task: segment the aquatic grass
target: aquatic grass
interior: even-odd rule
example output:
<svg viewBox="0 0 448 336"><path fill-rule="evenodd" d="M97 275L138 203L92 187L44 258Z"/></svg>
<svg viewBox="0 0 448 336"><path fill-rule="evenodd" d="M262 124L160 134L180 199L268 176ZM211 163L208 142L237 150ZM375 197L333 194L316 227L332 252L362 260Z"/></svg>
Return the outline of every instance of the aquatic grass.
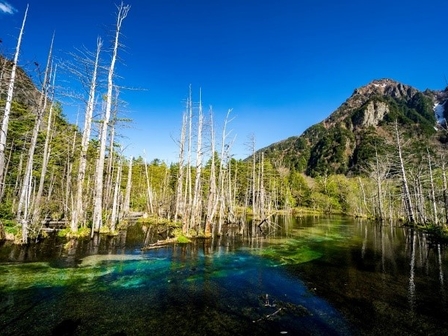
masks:
<svg viewBox="0 0 448 336"><path fill-rule="evenodd" d="M94 279L112 272L112 269L105 269L91 268L87 270L66 268L54 268L45 262L40 262L38 263L14 264L4 264L0 265L0 289L7 291L20 289L33 288L58 287L63 287L75 283L88 283Z"/></svg>
<svg viewBox="0 0 448 336"><path fill-rule="evenodd" d="M157 273L157 270L164 271L169 268L169 262L163 258L156 258L152 259L146 258L140 255L95 255L84 258L79 266L74 268L54 268L47 262L39 262L15 264L11 263L0 264L0 288L4 291L10 291L20 289L76 286L80 291L101 290L107 290L109 286L116 287L123 287L130 288L139 287L143 280L148 274Z"/></svg>
<svg viewBox="0 0 448 336"><path fill-rule="evenodd" d="M280 265L287 265L304 263L313 260L320 258L323 254L312 249L308 246L297 240L291 240L281 245L276 245L265 248L260 251L260 256L269 258L275 261Z"/></svg>
<svg viewBox="0 0 448 336"><path fill-rule="evenodd" d="M191 240L187 237L183 235L180 235L176 237L176 242L180 244L186 244L191 243Z"/></svg>

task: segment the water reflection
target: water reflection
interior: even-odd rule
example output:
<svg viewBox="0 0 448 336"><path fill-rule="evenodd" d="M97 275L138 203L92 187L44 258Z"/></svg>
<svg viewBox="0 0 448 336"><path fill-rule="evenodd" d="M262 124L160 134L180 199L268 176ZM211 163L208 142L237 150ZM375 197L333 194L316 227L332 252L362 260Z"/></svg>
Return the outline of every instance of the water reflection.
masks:
<svg viewBox="0 0 448 336"><path fill-rule="evenodd" d="M408 242L411 248L410 274L409 279L409 292L408 297L410 309L411 313L413 313L415 308L416 301L415 290L415 262L416 246L417 236L416 231L412 230L409 235L411 237L411 241L410 243Z"/></svg>
<svg viewBox="0 0 448 336"><path fill-rule="evenodd" d="M200 239L189 245L178 245L142 252L141 247L160 239L160 230L154 227L136 225L114 237L96 235L93 239L66 241L56 237L32 246L14 246L7 244L0 248L0 328L7 326L9 335L30 327L20 311L40 319L55 327L65 320L79 321L79 330L109 333L125 330L130 334L144 334L145 325L150 325L162 335L192 329L191 335L209 333L259 335L277 333L287 330L310 334L321 333L348 334L352 333L379 334L386 330L391 333L412 333L416 330L432 334L448 331L445 280L448 255L444 247L429 242L426 236L413 230L391 226L383 226L366 221L335 218L277 216L261 228L258 222L248 220L243 227L229 227L226 234L208 239ZM137 329L114 324L112 316L127 318ZM56 307L62 316L40 316L41 308L52 310ZM85 316L85 306L96 317L98 326L93 326ZM46 333L44 327L33 327L36 333ZM11 321L21 321L13 329ZM173 320L179 321L179 326L171 326ZM349 320L354 327L349 326L342 316ZM212 321L224 321L217 327ZM266 293L271 303L266 307ZM34 308L37 301L40 311Z"/></svg>

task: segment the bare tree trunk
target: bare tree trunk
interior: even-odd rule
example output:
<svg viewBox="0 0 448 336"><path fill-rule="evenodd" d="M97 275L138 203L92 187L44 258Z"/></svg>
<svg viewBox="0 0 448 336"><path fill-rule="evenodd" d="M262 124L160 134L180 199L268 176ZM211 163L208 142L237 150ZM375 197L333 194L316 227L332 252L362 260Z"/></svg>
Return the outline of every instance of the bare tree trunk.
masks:
<svg viewBox="0 0 448 336"><path fill-rule="evenodd" d="M108 208L110 205L113 192L112 193L114 182L113 182L115 166L114 165L115 162L114 157L114 152L113 143L115 135L114 125L111 122L109 129L109 146L105 179L104 194L103 201L104 207Z"/></svg>
<svg viewBox="0 0 448 336"><path fill-rule="evenodd" d="M447 225L448 223L448 186L446 174L445 163L443 155L441 159L442 164L442 168L443 186L443 198L444 204L445 220L444 224Z"/></svg>
<svg viewBox="0 0 448 336"><path fill-rule="evenodd" d="M161 205L159 208L159 216L166 216L164 217L170 220L171 218L171 208L170 204L171 204L169 189L170 191L169 181L170 183L170 174L169 169L165 169L165 173L162 186L160 203Z"/></svg>
<svg viewBox="0 0 448 336"><path fill-rule="evenodd" d="M6 161L5 170L4 168L5 173L3 177L3 181L0 181L0 184L5 185L6 183L6 177L8 172L9 166L9 165L11 162L12 155L14 150L14 141L12 141L10 148L10 149L7 162ZM3 195L0 195L0 200L4 199L3 198ZM5 190L5 188L0 191L2 194Z"/></svg>
<svg viewBox="0 0 448 336"><path fill-rule="evenodd" d="M212 231L212 224L216 208L216 193L217 195L216 188L217 190L216 183L216 179L215 156L215 137L213 119L212 111L210 111L210 121L211 133L210 137L211 145L211 162L210 171L209 186L209 190L207 204L207 212L205 225L205 229L204 231L205 235L210 235Z"/></svg>
<svg viewBox="0 0 448 336"><path fill-rule="evenodd" d="M116 226L117 221L118 223L119 203L119 194L121 181L122 163L121 159L119 159L115 185L114 189L113 200L111 217L110 222L110 230L111 232L115 232Z"/></svg>
<svg viewBox="0 0 448 336"><path fill-rule="evenodd" d="M21 189L21 185L20 176L22 175L24 159L25 151L25 142L20 155L19 162L17 170L17 175L14 188L13 195L17 195L18 194L20 189ZM13 200L13 205L12 212L16 212L15 205L15 197Z"/></svg>
<svg viewBox="0 0 448 336"><path fill-rule="evenodd" d="M410 193L404 165L404 162L402 157L402 153L401 142L398 130L398 124L399 123L395 122L395 128L397 147L401 173L403 193L403 199L407 216L408 223L415 224L415 219L414 210Z"/></svg>
<svg viewBox="0 0 448 336"><path fill-rule="evenodd" d="M202 103L200 98L198 113L198 125L197 134L196 157L196 172L194 188L194 194L192 204L191 219L190 221L193 226L197 228L201 223L201 212L202 193L201 182L202 160L202 134L203 122Z"/></svg>
<svg viewBox="0 0 448 336"><path fill-rule="evenodd" d="M5 153L7 136L8 130L9 120L11 109L15 82L16 72L21 43L22 38L27 17L28 9L29 5L27 5L21 27L18 39L9 82L6 102L4 112L3 119L0 132L0 182L4 181L5 167ZM0 186L0 197L3 197L4 187L5 187L2 183Z"/></svg>
<svg viewBox="0 0 448 336"><path fill-rule="evenodd" d="M55 170L54 167L50 175L49 182L48 191L46 196L46 200L49 201L51 200L52 195L55 182Z"/></svg>
<svg viewBox="0 0 448 336"><path fill-rule="evenodd" d="M185 209L185 205L183 195L184 170L185 140L186 131L187 123L187 115L185 112L183 115L183 119L181 132L181 136L179 146L179 152L178 171L177 184L176 199L175 210L174 221L178 221L180 213L184 214Z"/></svg>
<svg viewBox="0 0 448 336"><path fill-rule="evenodd" d="M70 154L71 152L70 147L67 151L66 163L65 172L65 177L64 194L65 198L64 199L63 213L61 217L64 219L69 212L71 200L70 201L71 195L71 186L72 166Z"/></svg>
<svg viewBox="0 0 448 336"><path fill-rule="evenodd" d="M224 165L227 161L226 156L227 158L228 149L231 147L226 143L227 135L228 137L227 128L227 124L230 122L229 117L231 110L230 108L227 113L222 132L221 139L220 161L218 175L218 186L216 203L215 207L219 205L218 228L218 234L222 234L222 226L224 217L225 205L226 200L225 199L225 174Z"/></svg>
<svg viewBox="0 0 448 336"><path fill-rule="evenodd" d="M128 215L130 211L130 201L132 185L132 166L133 160L132 156L129 160L129 164L127 182L126 186L124 202L123 201L122 216L120 217L124 217Z"/></svg>
<svg viewBox="0 0 448 336"><path fill-rule="evenodd" d="M23 211L24 215L24 218L28 218L29 207L31 195L31 190L32 186L31 184L32 182L30 178L28 181L28 185L24 188L23 188L25 191L25 195L26 199L24 203L25 203ZM29 232L29 227L28 223L25 219L21 224L22 224L22 243L26 244L28 242Z"/></svg>
<svg viewBox="0 0 448 336"><path fill-rule="evenodd" d="M49 148L52 130L52 126L53 110L54 105L53 101L52 101L49 109L44 148L43 159L39 184L38 190L37 194L35 198L32 220L33 225L37 225L40 219L41 205L41 200L43 192L45 180L49 158L50 152L49 154L50 148ZM52 87L53 91L55 86L56 69L55 68ZM54 92L53 93L52 99L54 99Z"/></svg>
<svg viewBox="0 0 448 336"><path fill-rule="evenodd" d="M72 190L72 178L73 164L72 160L74 156L76 144L76 139L78 133L76 129L73 133L72 141L68 143L67 158L66 178L65 191L64 217L66 221L74 206L74 200Z"/></svg>
<svg viewBox="0 0 448 336"><path fill-rule="evenodd" d="M106 141L108 126L112 107L113 79L119 44L119 39L122 23L128 14L130 8L129 4L125 6L122 2L118 8L115 38L113 52L108 74L108 80L106 100L106 107L101 129L99 154L95 176L95 188L94 205L92 231L91 236L93 237L94 231L99 231L102 225L102 218L103 206L102 202L103 194L103 175L105 159Z"/></svg>
<svg viewBox="0 0 448 336"><path fill-rule="evenodd" d="M145 170L146 182L147 200L148 200L147 205L147 209L150 214L153 214L154 212L153 201L153 191L152 191L149 177L147 163L145 158L144 162Z"/></svg>
<svg viewBox="0 0 448 336"><path fill-rule="evenodd" d="M376 171L376 175L378 202L379 220L382 221L384 220L383 201L382 181L382 177L380 173L380 171L378 155L376 148L375 147Z"/></svg>
<svg viewBox="0 0 448 336"><path fill-rule="evenodd" d="M231 162L229 159L227 162L228 179L227 188L226 187L227 193L226 202L228 210L228 215L227 215L229 223L235 223L235 216L234 209L232 184L232 171Z"/></svg>
<svg viewBox="0 0 448 336"><path fill-rule="evenodd" d="M26 217L23 212L24 203L29 199L30 191L27 190L31 182L35 150L42 121L46 108L48 97L48 80L50 73L53 43L53 39L52 39L48 56L46 68L43 81L39 103L37 110L36 117L29 149L28 154L28 159L25 171L24 179L20 195L16 217L19 222L22 222L22 230L28 230L29 211L26 211ZM29 203L27 206L29 210ZM22 242L26 244L26 241Z"/></svg>
<svg viewBox="0 0 448 336"><path fill-rule="evenodd" d="M433 177L432 167L431 158L429 151L429 149L427 149L428 158L428 162L430 177L430 184L431 190L430 192L432 205L433 211L433 220L435 225L438 225L438 214L436 202L435 189Z"/></svg>
<svg viewBox="0 0 448 336"><path fill-rule="evenodd" d="M255 145L255 138L252 134L250 141L251 139L252 158L252 206L254 219L258 214L257 204L256 195L257 197L256 189L257 185L256 181L257 181L256 170L256 166Z"/></svg>
<svg viewBox="0 0 448 336"><path fill-rule="evenodd" d="M184 206L185 210L183 218L183 227L182 229L184 233L189 231L190 226L192 199L192 173L191 169L192 141L193 132L192 125L193 114L191 84L189 90L189 96L187 102L188 124L188 146L187 151L186 174L186 179L184 197Z"/></svg>
<svg viewBox="0 0 448 336"><path fill-rule="evenodd" d="M261 155L261 165L259 169L258 176L258 182L259 188L258 186L259 194L259 207L260 219L264 219L265 217L266 204L265 203L265 198L264 177L264 152L262 152Z"/></svg>
<svg viewBox="0 0 448 336"><path fill-rule="evenodd" d="M115 101L115 107L111 121L109 126L109 140L108 161L106 171L106 180L105 193L103 199L103 201L106 207L110 206L112 194L113 185L114 155L115 128L117 122L118 94L118 90L115 86L116 93L114 101Z"/></svg>
<svg viewBox="0 0 448 336"><path fill-rule="evenodd" d="M421 174L418 172L414 179L414 183L413 187L414 191L414 200L413 204L415 205L415 222L420 223L426 223L427 221L426 211L425 206L425 201L424 192L421 179Z"/></svg>
<svg viewBox="0 0 448 336"><path fill-rule="evenodd" d="M81 148L78 171L77 178L77 182L75 202L75 206L72 213L71 224L71 231L74 232L78 231L79 223L84 221L83 206L84 183L87 164L87 154L91 131L92 125L92 121L95 99L99 61L100 52L102 47L102 40L97 37L97 46L95 59L93 68L93 72L90 84L89 94L85 112L84 128L81 143Z"/></svg>
<svg viewBox="0 0 448 336"><path fill-rule="evenodd" d="M366 195L363 182L362 181L360 177L358 177L358 181L360 186L362 198L362 203L367 211L368 212L370 212L367 204Z"/></svg>

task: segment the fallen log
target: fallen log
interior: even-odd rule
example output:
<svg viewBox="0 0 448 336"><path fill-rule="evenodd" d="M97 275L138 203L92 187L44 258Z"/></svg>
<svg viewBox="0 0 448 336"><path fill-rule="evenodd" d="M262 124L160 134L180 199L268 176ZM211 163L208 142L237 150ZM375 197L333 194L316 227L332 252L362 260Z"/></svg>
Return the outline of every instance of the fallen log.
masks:
<svg viewBox="0 0 448 336"><path fill-rule="evenodd" d="M159 248L166 247L169 245L171 245L177 242L177 238L168 238L164 240L159 240L155 243L149 244L141 248L141 250L147 250Z"/></svg>

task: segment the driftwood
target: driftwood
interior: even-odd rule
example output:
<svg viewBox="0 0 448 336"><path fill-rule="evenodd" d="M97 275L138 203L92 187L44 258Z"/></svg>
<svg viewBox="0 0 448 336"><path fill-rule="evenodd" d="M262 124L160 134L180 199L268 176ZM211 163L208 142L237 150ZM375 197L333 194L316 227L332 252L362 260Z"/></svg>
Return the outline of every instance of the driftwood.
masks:
<svg viewBox="0 0 448 336"><path fill-rule="evenodd" d="M266 238L267 234L263 228L262 226L266 223L268 226L271 225L272 222L268 219L276 213L272 213L270 214L260 221L261 222L257 224L257 226L264 238Z"/></svg>
<svg viewBox="0 0 448 336"><path fill-rule="evenodd" d="M141 248L141 250L146 250L155 249L159 248L166 247L175 243L178 240L175 238L168 238L164 240L159 240L155 243L149 244Z"/></svg>
<svg viewBox="0 0 448 336"><path fill-rule="evenodd" d="M279 313L283 308L280 308L278 309L274 312L270 314L266 315L262 317L257 320L253 320L253 323L256 323L266 319L268 319L273 316Z"/></svg>
<svg viewBox="0 0 448 336"><path fill-rule="evenodd" d="M271 214L267 216L263 219L262 219L260 223L256 225L260 228L261 231L261 225L265 224L263 223L268 223L268 219L276 213L271 213Z"/></svg>

